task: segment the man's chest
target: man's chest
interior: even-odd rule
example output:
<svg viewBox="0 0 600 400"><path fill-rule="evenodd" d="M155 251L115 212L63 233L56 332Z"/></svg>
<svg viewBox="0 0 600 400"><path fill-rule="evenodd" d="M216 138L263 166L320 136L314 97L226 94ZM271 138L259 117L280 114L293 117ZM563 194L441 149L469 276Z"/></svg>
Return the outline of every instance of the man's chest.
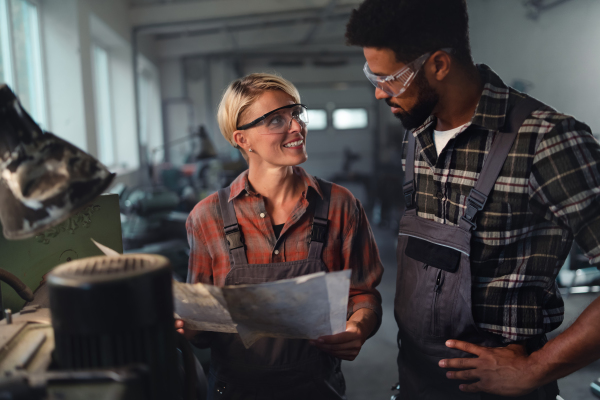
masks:
<svg viewBox="0 0 600 400"><path fill-rule="evenodd" d="M434 140L429 137L418 137L415 158L415 173L416 201L419 215L441 223L456 225L465 211L469 194L480 177L480 173L485 163L489 161L488 156L493 142L500 133L481 129L467 129L449 142L439 156L431 144ZM529 133L519 133L505 161L498 177L495 181L486 205L478 217L481 231L506 231L516 222L523 225L530 216L529 203L529 182L537 135Z"/></svg>

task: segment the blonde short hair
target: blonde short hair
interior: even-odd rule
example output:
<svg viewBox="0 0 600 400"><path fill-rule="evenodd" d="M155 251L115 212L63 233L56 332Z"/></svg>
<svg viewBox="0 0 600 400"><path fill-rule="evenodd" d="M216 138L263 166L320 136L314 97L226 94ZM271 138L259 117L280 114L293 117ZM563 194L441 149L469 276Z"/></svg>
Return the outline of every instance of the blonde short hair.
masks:
<svg viewBox="0 0 600 400"><path fill-rule="evenodd" d="M225 139L234 147L238 147L233 138L233 134L237 129L241 115L264 93L271 90L280 90L292 97L296 103L300 103L300 95L297 89L292 83L278 75L267 73L253 73L237 80L233 81L228 87L224 93L218 109L217 118L220 130ZM245 158L244 152L240 149Z"/></svg>

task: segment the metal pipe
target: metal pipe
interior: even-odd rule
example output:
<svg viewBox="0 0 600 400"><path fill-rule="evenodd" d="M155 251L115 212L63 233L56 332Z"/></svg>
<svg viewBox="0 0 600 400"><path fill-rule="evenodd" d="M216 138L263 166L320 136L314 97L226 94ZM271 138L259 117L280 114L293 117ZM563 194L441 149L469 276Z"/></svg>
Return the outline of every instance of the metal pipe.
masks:
<svg viewBox="0 0 600 400"><path fill-rule="evenodd" d="M17 277L13 274L1 268L0 269L0 280L6 283L14 289L21 298L27 301L33 301L34 297L31 289Z"/></svg>

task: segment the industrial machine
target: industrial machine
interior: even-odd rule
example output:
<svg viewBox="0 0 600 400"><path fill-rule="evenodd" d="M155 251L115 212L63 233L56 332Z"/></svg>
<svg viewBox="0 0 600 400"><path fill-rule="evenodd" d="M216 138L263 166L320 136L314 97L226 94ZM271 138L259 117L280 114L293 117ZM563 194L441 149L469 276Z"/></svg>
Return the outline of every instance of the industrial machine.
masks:
<svg viewBox="0 0 600 400"><path fill-rule="evenodd" d="M135 254L111 257L103 256L80 258L95 250L88 236L97 226L120 220L115 195L97 198L108 186L114 176L93 157L52 134L42 131L21 107L16 97L5 84L0 89L0 219L6 239L30 239L19 242L0 241L3 256L0 266L0 280L9 285L2 287L6 311L0 326L0 398L37 400L46 399L204 399L205 393L203 373L187 341L174 330L171 265L167 259L157 255ZM98 230L97 239L121 251L120 226L119 234L106 237ZM47 275L50 268L62 262ZM36 289L34 294L29 285Z"/></svg>
<svg viewBox="0 0 600 400"><path fill-rule="evenodd" d="M154 255L127 255L119 257L90 257L63 264L52 271L48 278L50 309L29 305L16 315L8 315L0 324L0 371L4 378L0 380L0 398L37 400L48 399L197 399L202 397L196 361L188 342L173 330L173 315L171 273L168 259ZM177 347L181 352L182 362L178 360ZM184 366L183 374L178 370L181 362Z"/></svg>

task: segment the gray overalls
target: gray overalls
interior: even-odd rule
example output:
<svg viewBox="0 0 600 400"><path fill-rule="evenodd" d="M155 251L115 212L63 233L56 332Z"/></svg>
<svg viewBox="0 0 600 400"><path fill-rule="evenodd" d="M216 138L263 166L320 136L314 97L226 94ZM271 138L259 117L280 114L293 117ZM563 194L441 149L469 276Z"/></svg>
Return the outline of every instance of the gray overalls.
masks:
<svg viewBox="0 0 600 400"><path fill-rule="evenodd" d="M478 179L467 200L467 208L458 226L442 224L419 217L416 209L414 175L415 137L409 133L404 190L406 210L400 222L397 252L398 268L395 304L395 316L399 329L398 339L399 349L398 362L400 382L400 399L412 400L419 399L433 400L444 399L498 399L505 398L486 394L461 392L457 387L466 381L449 380L445 376L446 370L437 366L440 360L446 358L474 357L470 354L444 346L447 339L457 339L488 347L503 347L500 337L480 330L474 322L471 306L471 282L470 251L471 231L476 229L476 214L483 209L520 128L527 116L543 105L530 97L524 99L512 96L504 128L498 133L486 158ZM558 385L554 382L518 399L555 399L558 392ZM541 347L545 338L540 338L528 344L528 351L534 351Z"/></svg>
<svg viewBox="0 0 600 400"><path fill-rule="evenodd" d="M345 384L340 367L340 360L325 353L310 345L307 340L272 338L262 338L248 349L244 347L238 334L215 333L211 340L211 368L209 380L209 399L312 399L335 400L344 399ZM231 270L226 277L225 285L254 284L292 278L317 272L329 272L321 258L324 242L327 235L327 225L331 188L331 183L319 180L319 184L324 196L323 200L314 192L315 209L308 256L307 260L266 264L248 264L243 240L233 204L233 200L229 202L230 188L221 189L218 194L225 233L230 249Z"/></svg>

